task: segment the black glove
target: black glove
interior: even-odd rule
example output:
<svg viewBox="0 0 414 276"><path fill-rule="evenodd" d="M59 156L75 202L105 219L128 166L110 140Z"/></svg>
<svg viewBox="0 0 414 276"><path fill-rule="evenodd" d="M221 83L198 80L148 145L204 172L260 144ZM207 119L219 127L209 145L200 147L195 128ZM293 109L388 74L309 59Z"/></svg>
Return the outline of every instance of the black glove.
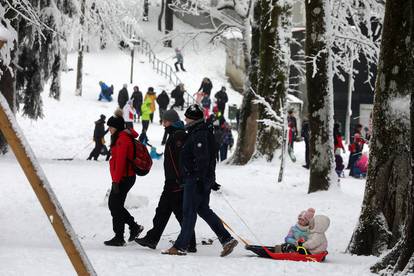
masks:
<svg viewBox="0 0 414 276"><path fill-rule="evenodd" d="M214 182L214 184L212 186L212 190L217 191L221 188L221 185L216 182Z"/></svg>
<svg viewBox="0 0 414 276"><path fill-rule="evenodd" d="M119 184L120 183L112 182L112 191L114 194L118 194L120 193Z"/></svg>

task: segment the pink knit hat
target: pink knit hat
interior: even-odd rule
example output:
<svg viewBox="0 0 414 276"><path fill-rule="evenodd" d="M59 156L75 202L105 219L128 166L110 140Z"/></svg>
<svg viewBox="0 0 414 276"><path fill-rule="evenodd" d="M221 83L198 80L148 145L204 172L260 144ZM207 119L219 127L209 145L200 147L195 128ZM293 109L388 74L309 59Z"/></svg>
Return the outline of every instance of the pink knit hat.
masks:
<svg viewBox="0 0 414 276"><path fill-rule="evenodd" d="M298 219L302 219L306 222L309 223L314 216L315 212L315 209L313 208L309 208L305 211L303 211L298 215Z"/></svg>

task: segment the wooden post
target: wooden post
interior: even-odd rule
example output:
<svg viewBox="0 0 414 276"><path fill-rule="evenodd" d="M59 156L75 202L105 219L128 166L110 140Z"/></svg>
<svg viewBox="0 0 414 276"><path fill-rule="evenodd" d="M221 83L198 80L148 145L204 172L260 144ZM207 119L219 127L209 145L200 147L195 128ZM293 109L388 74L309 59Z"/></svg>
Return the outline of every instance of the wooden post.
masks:
<svg viewBox="0 0 414 276"><path fill-rule="evenodd" d="M132 44L134 46L132 46L133 48L131 50L131 63L130 82L132 85L133 81L133 77L134 63L134 54L135 46L136 45Z"/></svg>
<svg viewBox="0 0 414 276"><path fill-rule="evenodd" d="M78 275L97 275L93 268L76 235L59 202L55 195L34 154L26 140L12 113L4 96L0 92L0 128L8 143L12 149L17 159L32 187L37 197L56 233Z"/></svg>

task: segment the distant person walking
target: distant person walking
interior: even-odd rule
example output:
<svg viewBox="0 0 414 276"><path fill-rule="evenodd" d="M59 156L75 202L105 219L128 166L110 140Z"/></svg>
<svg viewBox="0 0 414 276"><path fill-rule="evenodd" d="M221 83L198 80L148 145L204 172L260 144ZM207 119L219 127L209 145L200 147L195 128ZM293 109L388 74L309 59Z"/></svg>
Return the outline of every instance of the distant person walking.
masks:
<svg viewBox="0 0 414 276"><path fill-rule="evenodd" d="M186 72L186 71L183 66L183 56L180 50L181 49L175 48L175 52L176 54L174 58L177 59L177 60L174 65L177 72L179 72L180 71L178 67L179 64L180 66L182 71Z"/></svg>
<svg viewBox="0 0 414 276"><path fill-rule="evenodd" d="M153 87L149 87L147 92L144 98L144 102L147 98L149 98L151 102L150 108L151 112L150 114L150 118L151 124L153 121L154 113L156 109L156 104L155 106L156 99L157 97Z"/></svg>
<svg viewBox="0 0 414 276"><path fill-rule="evenodd" d="M126 105L124 106L123 111L123 117L125 122L125 126L127 129L132 128L133 128L133 123L135 111L132 104L133 103L132 100L128 100Z"/></svg>
<svg viewBox="0 0 414 276"><path fill-rule="evenodd" d="M129 99L128 91L127 88L127 84L124 84L122 89L119 91L118 98L118 104L121 109L123 109L123 108Z"/></svg>
<svg viewBox="0 0 414 276"><path fill-rule="evenodd" d="M310 161L309 144L309 122L307 118L304 118L303 125L302 123L301 135L304 139L305 145L305 165L303 165L301 166L309 170L310 165Z"/></svg>
<svg viewBox="0 0 414 276"><path fill-rule="evenodd" d="M121 246L125 245L124 234L125 224L129 225L130 235L128 241L133 241L143 230L143 226L137 224L132 216L124 206L127 195L134 184L136 179L135 172L129 164L128 160L132 160L134 157L134 149L132 139L137 137L139 135L132 129L125 129L125 123L122 115L122 111L118 110L107 122L111 136L111 148L112 156L110 160L110 172L112 180L112 188L109 196L108 205L112 218L113 229L115 236L111 239L104 242L105 245L110 246Z"/></svg>
<svg viewBox="0 0 414 276"><path fill-rule="evenodd" d="M142 133L146 133L148 129L150 121L151 113L151 100L152 99L148 98L144 100L144 102L141 107L141 113L142 129Z"/></svg>
<svg viewBox="0 0 414 276"><path fill-rule="evenodd" d="M95 147L94 148L87 159L88 160L92 160L92 157L94 160L98 160L98 158L102 151L105 145L104 136L108 131L109 130L105 131L105 122L106 116L102 114L101 114L99 120L95 121L95 126L94 130L93 139L95 143ZM109 155L107 151L107 158L109 158Z"/></svg>
<svg viewBox="0 0 414 276"><path fill-rule="evenodd" d="M209 98L213 87L211 80L209 78L205 77L206 78L203 78L202 82L198 91L204 93L204 95L208 95Z"/></svg>
<svg viewBox="0 0 414 276"><path fill-rule="evenodd" d="M139 91L139 87L138 86L134 86L133 90L133 94L132 94L130 99L133 100L133 106L136 112L134 116L134 119L138 122L140 117L141 111L141 106L143 102L143 96L142 92Z"/></svg>
<svg viewBox="0 0 414 276"><path fill-rule="evenodd" d="M164 112L167 110L169 103L170 99L168 95L164 89L158 97L157 97L156 101L158 105L159 108L160 124L162 124L162 120Z"/></svg>
<svg viewBox="0 0 414 276"><path fill-rule="evenodd" d="M224 117L225 112L224 114L226 104L228 101L228 97L226 91L226 89L223 85L221 89L221 90L216 93L214 97L215 97L218 109Z"/></svg>
<svg viewBox="0 0 414 276"><path fill-rule="evenodd" d="M175 101L172 107L171 108L177 107L181 107L181 110L183 110L185 101L184 100L184 92L185 94L184 84L181 83L171 92L171 96Z"/></svg>

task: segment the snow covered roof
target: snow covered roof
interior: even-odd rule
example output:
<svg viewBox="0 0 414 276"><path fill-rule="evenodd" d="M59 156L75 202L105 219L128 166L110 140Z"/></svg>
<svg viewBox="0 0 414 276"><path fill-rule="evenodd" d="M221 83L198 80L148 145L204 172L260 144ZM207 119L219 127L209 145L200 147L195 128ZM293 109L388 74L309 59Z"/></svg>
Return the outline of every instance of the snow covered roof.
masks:
<svg viewBox="0 0 414 276"><path fill-rule="evenodd" d="M223 32L222 37L224 37L226 39L243 39L242 34L240 30L236 28L230 28Z"/></svg>
<svg viewBox="0 0 414 276"><path fill-rule="evenodd" d="M297 97L293 95L289 94L287 96L287 101L290 103L298 103L302 105L303 105L303 101Z"/></svg>

